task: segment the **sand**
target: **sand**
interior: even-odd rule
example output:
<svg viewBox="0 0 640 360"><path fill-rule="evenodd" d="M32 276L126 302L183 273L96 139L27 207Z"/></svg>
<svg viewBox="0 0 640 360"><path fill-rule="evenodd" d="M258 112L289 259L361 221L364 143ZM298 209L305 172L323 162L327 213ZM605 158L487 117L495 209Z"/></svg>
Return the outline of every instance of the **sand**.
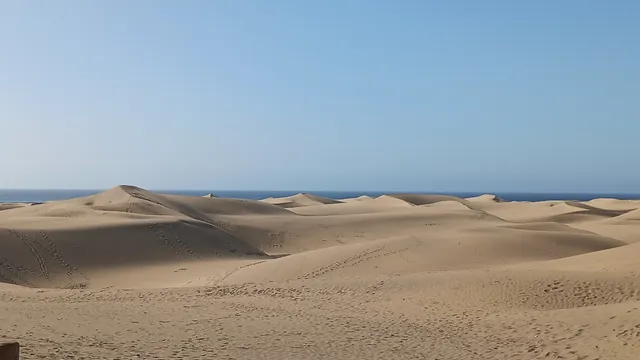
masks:
<svg viewBox="0 0 640 360"><path fill-rule="evenodd" d="M448 196L401 194L334 200L307 194L258 201L156 194L133 186L119 186L91 197L37 204L4 204L0 205L0 341L20 341L24 359L375 359L638 359L640 345L640 202L612 199L588 201L507 202L490 194L466 199Z"/></svg>
<svg viewBox="0 0 640 360"><path fill-rule="evenodd" d="M8 210L16 208L24 207L28 206L39 205L39 203L0 203L0 211L4 210Z"/></svg>

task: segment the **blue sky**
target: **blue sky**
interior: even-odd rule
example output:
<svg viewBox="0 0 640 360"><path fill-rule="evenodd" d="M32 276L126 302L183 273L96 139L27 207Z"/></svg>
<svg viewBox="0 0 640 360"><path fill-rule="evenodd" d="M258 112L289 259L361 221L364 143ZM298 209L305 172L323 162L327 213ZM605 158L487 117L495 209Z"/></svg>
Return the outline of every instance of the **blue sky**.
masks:
<svg viewBox="0 0 640 360"><path fill-rule="evenodd" d="M296 189L315 190L640 192L640 1L416 1L348 0L306 1L290 0L140 1L0 1L0 188L106 188L125 183L153 189Z"/></svg>

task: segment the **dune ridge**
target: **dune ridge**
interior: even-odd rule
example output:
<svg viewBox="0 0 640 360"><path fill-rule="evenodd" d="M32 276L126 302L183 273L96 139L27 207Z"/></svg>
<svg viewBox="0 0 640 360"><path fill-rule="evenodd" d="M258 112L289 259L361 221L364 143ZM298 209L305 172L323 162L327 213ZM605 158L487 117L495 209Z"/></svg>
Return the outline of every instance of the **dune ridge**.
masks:
<svg viewBox="0 0 640 360"><path fill-rule="evenodd" d="M0 204L0 309L5 331L0 338L26 340L25 355L39 359L68 350L84 358L175 358L178 347L182 358L206 358L216 354L237 358L369 358L375 355L386 358L532 359L551 358L580 359L636 359L640 346L640 202L611 199L585 201L510 202L489 194L465 199L446 195L398 194L335 200L304 193L288 197L250 200L159 194L132 185L122 185L91 196L30 206L26 204Z"/></svg>
<svg viewBox="0 0 640 360"><path fill-rule="evenodd" d="M277 205L286 208L300 207L307 206L319 205L338 204L343 202L341 201L322 197L307 193L299 193L292 196L287 197L275 198L270 198L264 199L261 201L271 204Z"/></svg>
<svg viewBox="0 0 640 360"><path fill-rule="evenodd" d="M392 194L388 196L403 200L409 203L417 206L424 205L429 205L445 201L451 201L458 202L466 206L472 205L465 199L454 196L444 195L436 195L414 194Z"/></svg>
<svg viewBox="0 0 640 360"><path fill-rule="evenodd" d="M29 206L29 204L17 203L6 203L4 204L0 203L0 211L7 210L9 210L26 206Z"/></svg>
<svg viewBox="0 0 640 360"><path fill-rule="evenodd" d="M485 194L474 197L466 198L466 200L474 202L493 202L500 203L505 202L505 200L495 195L491 194Z"/></svg>

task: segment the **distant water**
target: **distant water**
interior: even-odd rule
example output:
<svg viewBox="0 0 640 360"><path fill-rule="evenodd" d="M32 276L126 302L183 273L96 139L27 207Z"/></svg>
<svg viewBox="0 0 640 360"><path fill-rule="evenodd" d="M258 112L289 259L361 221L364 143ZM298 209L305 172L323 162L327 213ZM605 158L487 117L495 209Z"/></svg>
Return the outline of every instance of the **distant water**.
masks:
<svg viewBox="0 0 640 360"><path fill-rule="evenodd" d="M68 199L92 195L103 190L0 190L0 202L42 202ZM640 199L640 194L592 193L498 193L492 193L507 201L534 201L557 200L567 200L586 201L598 198ZM155 192L180 195L201 196L211 193L219 197L245 199L262 199L270 197L284 197L306 191L234 191L226 190L222 191L210 190L152 190ZM366 195L374 197L395 192L347 191L309 191L316 195L335 199L350 198ZM439 194L467 197L480 195L483 193L460 192L440 193ZM434 192L427 192L433 195Z"/></svg>

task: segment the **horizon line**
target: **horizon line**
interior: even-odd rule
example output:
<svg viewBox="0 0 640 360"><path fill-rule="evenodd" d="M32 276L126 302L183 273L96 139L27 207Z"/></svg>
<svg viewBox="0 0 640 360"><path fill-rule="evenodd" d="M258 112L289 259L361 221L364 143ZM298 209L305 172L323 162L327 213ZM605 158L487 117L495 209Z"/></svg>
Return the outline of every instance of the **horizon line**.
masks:
<svg viewBox="0 0 640 360"><path fill-rule="evenodd" d="M291 192L302 193L325 192L367 193L392 193L396 194L403 193L436 194L450 194L454 193L467 194L494 194L498 193L503 194L607 194L614 195L618 194L631 195L640 195L640 191L634 192L596 191L498 191L449 190L330 190L286 189L288 190L276 189L182 189L176 188L172 189L150 188L142 188L152 192L160 192L164 191L177 192L175 191L204 192ZM108 190L112 188L0 188L0 191L94 191L98 192Z"/></svg>

